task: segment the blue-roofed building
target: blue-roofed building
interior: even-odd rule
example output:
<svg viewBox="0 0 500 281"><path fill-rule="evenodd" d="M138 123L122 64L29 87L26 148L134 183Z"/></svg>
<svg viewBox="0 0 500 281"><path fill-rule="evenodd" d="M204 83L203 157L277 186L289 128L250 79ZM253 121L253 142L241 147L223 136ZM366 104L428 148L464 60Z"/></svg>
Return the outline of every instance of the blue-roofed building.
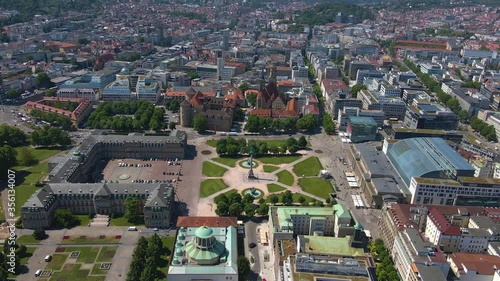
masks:
<svg viewBox="0 0 500 281"><path fill-rule="evenodd" d="M105 87L114 81L116 72L108 70L103 70L98 72L86 74L84 75L67 81L60 86L61 89L93 89L95 92L102 93Z"/></svg>
<svg viewBox="0 0 500 281"><path fill-rule="evenodd" d="M129 100L133 98L133 96L130 87L130 83L127 75L123 74L118 74L120 75L116 75L116 80L105 88L102 95L102 99L105 101L116 101Z"/></svg>
<svg viewBox="0 0 500 281"><path fill-rule="evenodd" d="M471 164L470 164L449 146L447 142L440 138L410 138L395 142L385 141L383 150L394 167L408 188L413 177L455 179L458 177L473 177L475 171Z"/></svg>

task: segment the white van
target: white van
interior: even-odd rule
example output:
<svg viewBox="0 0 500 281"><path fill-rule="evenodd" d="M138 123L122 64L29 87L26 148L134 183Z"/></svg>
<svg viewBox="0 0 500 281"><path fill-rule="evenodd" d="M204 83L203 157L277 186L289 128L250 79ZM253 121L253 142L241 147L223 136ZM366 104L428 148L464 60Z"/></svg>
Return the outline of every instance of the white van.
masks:
<svg viewBox="0 0 500 281"><path fill-rule="evenodd" d="M35 272L35 277L39 277L42 273L43 272L42 269L40 269Z"/></svg>
<svg viewBox="0 0 500 281"><path fill-rule="evenodd" d="M46 263L47 262L50 262L52 258L52 256L51 255L47 255L45 258Z"/></svg>
<svg viewBox="0 0 500 281"><path fill-rule="evenodd" d="M128 231L137 231L137 227L133 226L131 227L130 228L129 226Z"/></svg>

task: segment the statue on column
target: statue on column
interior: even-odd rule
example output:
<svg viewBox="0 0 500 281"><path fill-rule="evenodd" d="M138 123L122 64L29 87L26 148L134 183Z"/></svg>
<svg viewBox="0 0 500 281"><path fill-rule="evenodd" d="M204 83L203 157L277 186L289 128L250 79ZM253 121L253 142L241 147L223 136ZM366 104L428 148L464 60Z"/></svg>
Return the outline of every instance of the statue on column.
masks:
<svg viewBox="0 0 500 281"><path fill-rule="evenodd" d="M249 153L250 157L249 158L248 163L250 166L249 174L248 175L248 179L256 179L256 177L253 172L253 154L255 153L253 147L251 147Z"/></svg>

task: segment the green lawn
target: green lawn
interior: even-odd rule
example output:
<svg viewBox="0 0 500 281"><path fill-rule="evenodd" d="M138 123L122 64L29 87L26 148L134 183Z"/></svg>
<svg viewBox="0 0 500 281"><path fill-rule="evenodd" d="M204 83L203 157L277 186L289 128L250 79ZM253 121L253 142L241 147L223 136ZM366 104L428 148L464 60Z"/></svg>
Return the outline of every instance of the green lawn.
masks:
<svg viewBox="0 0 500 281"><path fill-rule="evenodd" d="M267 186L268 192L277 192L285 190L285 188L279 185L275 184L268 184Z"/></svg>
<svg viewBox="0 0 500 281"><path fill-rule="evenodd" d="M226 197L230 197L232 195L230 194L237 193L238 193L238 191L234 189L232 189L219 195L214 198L214 202L216 202L218 200L219 196L223 195L222 194L226 195Z"/></svg>
<svg viewBox="0 0 500 281"><path fill-rule="evenodd" d="M283 184L290 186L292 186L294 182L294 177L289 171L285 170L282 171L276 174L278 177L278 182L282 183Z"/></svg>
<svg viewBox="0 0 500 281"><path fill-rule="evenodd" d="M212 140L208 140L206 141L207 145L208 145L215 148L217 145L217 140L211 139Z"/></svg>
<svg viewBox="0 0 500 281"><path fill-rule="evenodd" d="M282 139L264 140L254 140L258 142L263 142L267 143L268 148L269 147L274 145L275 146L280 147L284 145L282 144L286 144L287 140L287 137L286 139ZM307 146L311 146L310 142L308 142ZM299 139L297 138L296 138L297 140Z"/></svg>
<svg viewBox="0 0 500 281"><path fill-rule="evenodd" d="M227 186L222 179L208 179L201 182L200 191L200 197L204 198L224 189L228 187Z"/></svg>
<svg viewBox="0 0 500 281"><path fill-rule="evenodd" d="M80 221L80 226L88 226L91 220L92 219L89 219L88 215L74 215L77 216Z"/></svg>
<svg viewBox="0 0 500 281"><path fill-rule="evenodd" d="M15 192L16 198L15 215L18 216L20 215L21 209L24 204L30 197L32 195L36 192L39 188L33 185L20 185L15 188L16 194Z"/></svg>
<svg viewBox="0 0 500 281"><path fill-rule="evenodd" d="M106 247L102 247L100 252L98 256L97 257L96 262L111 262L118 248L117 246L104 246Z"/></svg>
<svg viewBox="0 0 500 281"><path fill-rule="evenodd" d="M169 261L170 255L169 255L173 250L175 241L175 237L163 237L161 238L165 251L162 251L166 254L161 256L161 261L159 269L162 274L164 275L165 279L168 272L168 268L170 263Z"/></svg>
<svg viewBox="0 0 500 281"><path fill-rule="evenodd" d="M228 170L220 166L207 161L205 161L204 163L203 161L202 174L208 177L220 177Z"/></svg>
<svg viewBox="0 0 500 281"><path fill-rule="evenodd" d="M301 155L285 155L281 156L271 156L258 158L257 160L263 163L264 164L275 164L273 165L287 164L295 161L301 158Z"/></svg>
<svg viewBox="0 0 500 281"><path fill-rule="evenodd" d="M221 158L213 158L212 160L219 163L223 164L230 167L235 167L237 162L242 159L240 158L232 158L225 157Z"/></svg>
<svg viewBox="0 0 500 281"><path fill-rule="evenodd" d="M36 148L28 147L28 148L31 152L33 156L36 161L41 161L45 159L53 156L58 153L62 151L61 149L57 148ZM18 147L14 149L18 152L18 156L19 156L19 152L22 148L23 147ZM17 159L18 161L21 159Z"/></svg>
<svg viewBox="0 0 500 281"><path fill-rule="evenodd" d="M293 170L298 177L307 176L315 176L319 174L320 170L324 169L323 168L318 158L316 157L310 157L300 162L295 165Z"/></svg>
<svg viewBox="0 0 500 281"><path fill-rule="evenodd" d="M83 237L85 238L79 237L71 237L62 241L64 242L60 244L100 244L115 243L119 243L120 239L115 238L115 236L106 236L102 238L97 236L95 237Z"/></svg>
<svg viewBox="0 0 500 281"><path fill-rule="evenodd" d="M91 269L80 269L81 264L66 264L61 271L55 271L53 272L50 280L61 281L85 280L86 281L104 281L106 277L105 275L99 276L89 276Z"/></svg>
<svg viewBox="0 0 500 281"><path fill-rule="evenodd" d="M308 203L316 201L315 199L310 197L306 195L303 195L298 193L294 193L293 196L293 202L295 203L299 203L299 200L298 200L300 196L304 197L306 201ZM282 201L283 192L279 194L273 194L277 196L278 196L279 200L278 202L281 203ZM270 203L269 196L266 198L266 202L269 203Z"/></svg>
<svg viewBox="0 0 500 281"><path fill-rule="evenodd" d="M275 171L279 169L279 167L271 165L263 165L263 168L264 172L270 173Z"/></svg>
<svg viewBox="0 0 500 281"><path fill-rule="evenodd" d="M304 191L317 196L327 199L329 198L329 193L333 193L334 191L331 182L327 180L322 180L318 178L303 178L299 179L299 185Z"/></svg>
<svg viewBox="0 0 500 281"><path fill-rule="evenodd" d="M140 226L145 224L143 223L135 224L129 223L125 217L123 216L115 216L115 217L110 219L110 226Z"/></svg>
<svg viewBox="0 0 500 281"><path fill-rule="evenodd" d="M40 240L36 240L32 235L22 235L17 238L17 243L20 244L39 244L40 242Z"/></svg>
<svg viewBox="0 0 500 281"><path fill-rule="evenodd" d="M65 251L63 252L74 252L78 251L80 252L80 256L76 259L77 262L82 263L94 263L101 247L65 247ZM69 258L70 260L74 260L74 258Z"/></svg>
<svg viewBox="0 0 500 281"><path fill-rule="evenodd" d="M68 253L56 253L52 255L52 260L49 262L48 263L45 269L56 270L61 270L64 263L69 255Z"/></svg>

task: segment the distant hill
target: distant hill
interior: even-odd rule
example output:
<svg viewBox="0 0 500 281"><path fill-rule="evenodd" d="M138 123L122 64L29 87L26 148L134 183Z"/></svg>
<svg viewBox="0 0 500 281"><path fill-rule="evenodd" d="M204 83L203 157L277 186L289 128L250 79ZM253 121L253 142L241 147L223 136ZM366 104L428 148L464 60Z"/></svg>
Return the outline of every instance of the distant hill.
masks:
<svg viewBox="0 0 500 281"><path fill-rule="evenodd" d="M341 3L337 2L338 3L323 3L296 13L298 15L295 20L298 24L319 25L323 25L329 23L334 22L336 15L341 12L348 16L352 15L360 20L370 19L374 19L375 15L368 9L358 5Z"/></svg>
<svg viewBox="0 0 500 281"><path fill-rule="evenodd" d="M77 11L81 12L91 10L95 10L110 1L108 0L77 0L73 1L51 0L2 0L0 3L0 8L8 10L15 10L19 12L19 14L7 20L0 21L0 26L21 22L30 21L36 13L43 15L49 14L55 16L60 15L68 11Z"/></svg>
<svg viewBox="0 0 500 281"><path fill-rule="evenodd" d="M500 5L500 0L454 0L450 1L438 0L388 0L381 4L381 8L386 8L398 10L425 10L439 8L448 8L465 6L478 5L494 6L499 7Z"/></svg>

